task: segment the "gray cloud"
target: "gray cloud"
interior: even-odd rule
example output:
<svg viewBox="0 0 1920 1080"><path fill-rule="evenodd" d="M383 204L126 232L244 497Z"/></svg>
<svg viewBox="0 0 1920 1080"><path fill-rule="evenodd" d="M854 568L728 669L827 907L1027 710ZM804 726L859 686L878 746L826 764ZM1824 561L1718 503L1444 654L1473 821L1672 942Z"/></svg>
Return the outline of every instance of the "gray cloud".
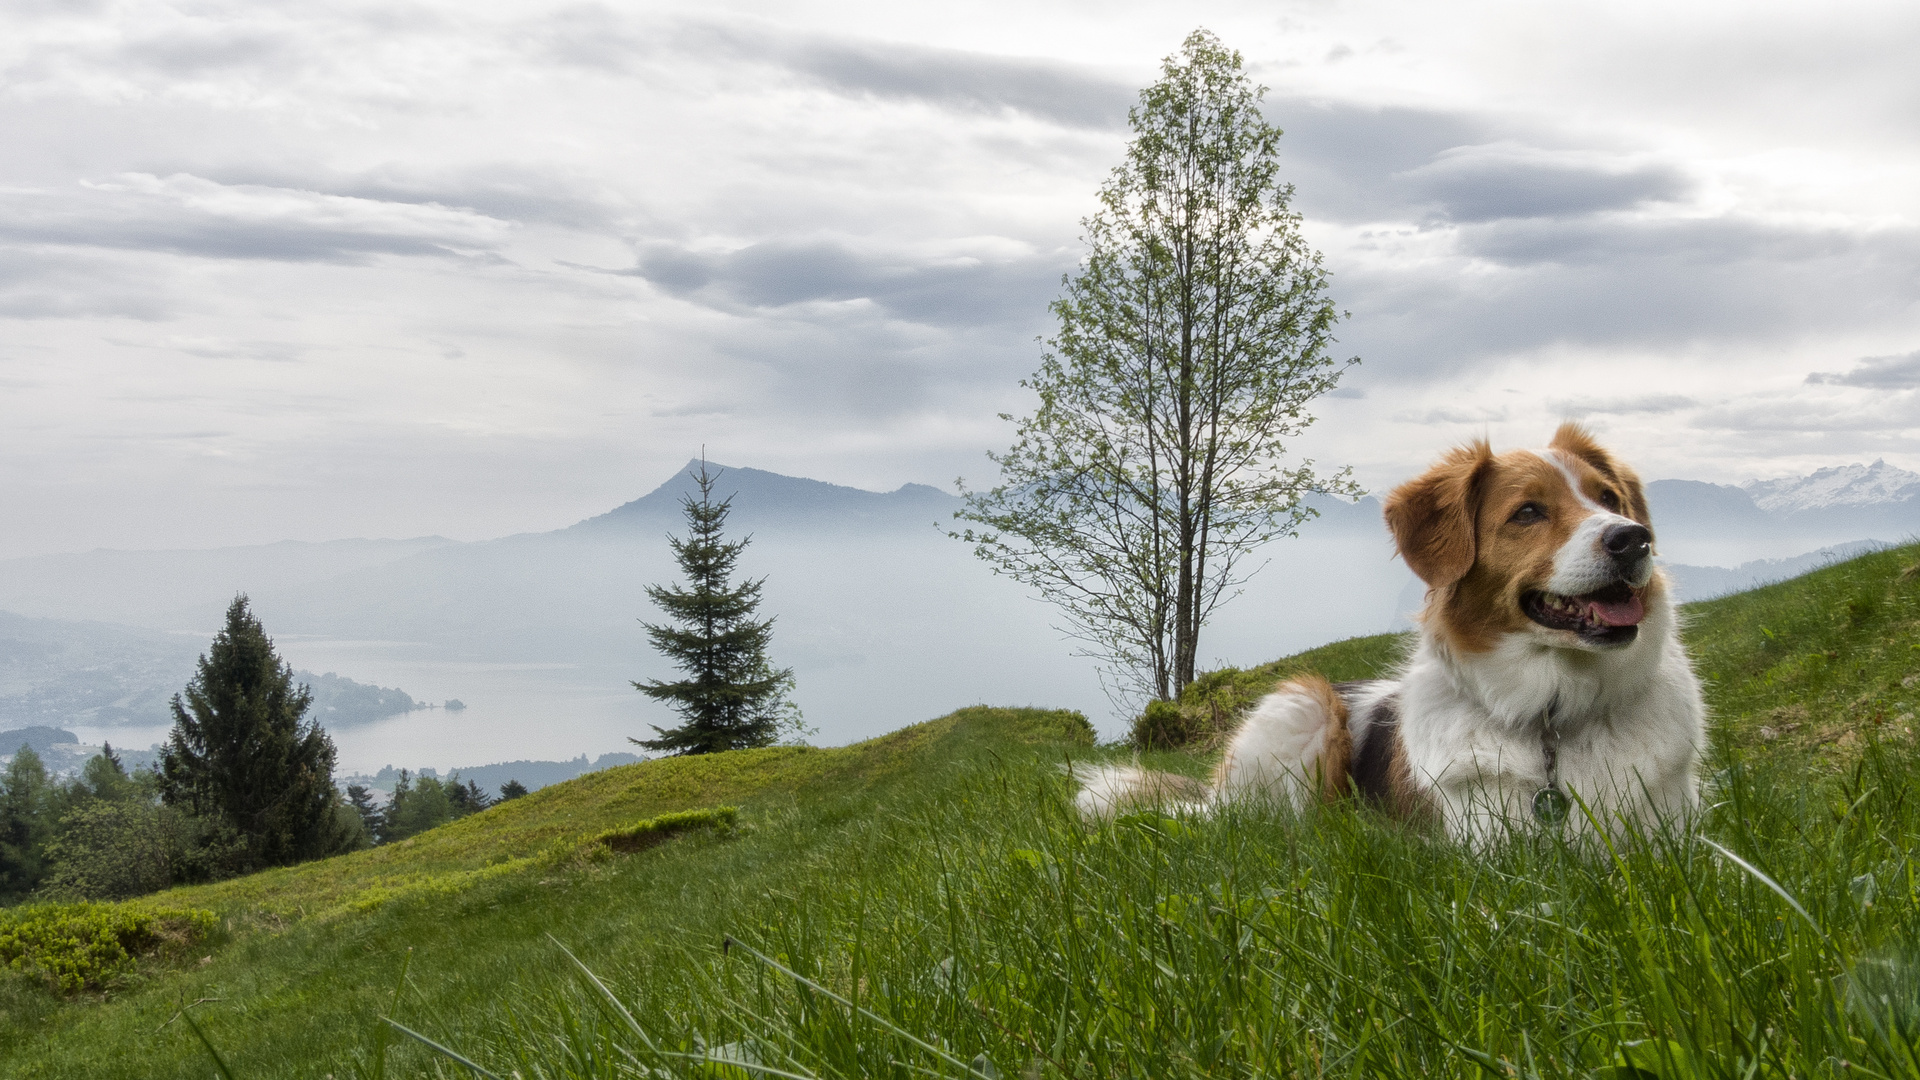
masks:
<svg viewBox="0 0 1920 1080"><path fill-rule="evenodd" d="M0 246L0 317L23 319L114 317L151 321L165 318L174 309L174 300L165 286L110 261L78 254Z"/></svg>
<svg viewBox="0 0 1920 1080"><path fill-rule="evenodd" d="M1894 390L1920 388L1920 350L1906 354L1863 358L1854 368L1846 372L1811 372L1806 379L1807 384L1828 384Z"/></svg>
<svg viewBox="0 0 1920 1080"><path fill-rule="evenodd" d="M794 69L833 89L886 99L922 101L951 109L988 112L1011 109L1076 127L1117 128L1124 125L1127 111L1138 95L1135 88L1061 63L986 56L951 50L816 39L785 51L784 60Z"/></svg>
<svg viewBox="0 0 1920 1080"><path fill-rule="evenodd" d="M289 188L222 184L186 173L162 177L133 172L108 181L85 184L81 192L55 196L38 193L9 195L0 204L8 212L0 220L0 240L36 244L157 251L220 258L292 261L356 262L377 254L442 256L483 251L504 241L510 224L466 208L417 203L399 203Z"/></svg>
<svg viewBox="0 0 1920 1080"><path fill-rule="evenodd" d="M811 85L851 97L920 102L955 111L991 114L1011 110L1072 127L1110 129L1123 126L1138 88L1078 65L852 37L771 32L737 24L687 19L659 22L628 18L605 6L591 5L570 8L541 20L531 31L538 51L549 61L621 74L633 74L644 64L694 55L772 67Z"/></svg>
<svg viewBox="0 0 1920 1080"><path fill-rule="evenodd" d="M1046 305L1057 292L1060 275L1074 264L1070 255L999 262L867 255L831 241L769 241L723 254L702 253L664 242L645 247L633 274L647 279L669 293L717 307L777 309L808 302L870 300L898 319L932 325L967 326L1044 318Z"/></svg>
<svg viewBox="0 0 1920 1080"><path fill-rule="evenodd" d="M1365 357L1370 377L1444 379L1493 358L1559 345L1668 349L1702 344L1790 340L1802 334L1858 329L1863 316L1903 310L1911 303L1910 283L1920 274L1920 230L1817 230L1735 218L1722 220L1508 221L1457 228L1457 255L1492 263L1495 270L1464 273L1461 259L1336 270L1334 296L1355 315L1343 329L1343 345Z"/></svg>
<svg viewBox="0 0 1920 1080"><path fill-rule="evenodd" d="M175 31L138 38L117 49L116 61L137 65L167 76L190 77L245 68L270 67L281 74L298 63L298 38L289 34L235 26L205 26L189 31Z"/></svg>
<svg viewBox="0 0 1920 1080"><path fill-rule="evenodd" d="M1695 426L1705 429L1728 429L1746 432L1773 432L1815 435L1842 432L1898 434L1920 423L1920 400L1903 395L1896 397L1882 397L1863 407L1859 402L1847 400L1808 400L1797 397L1771 397L1734 403L1702 412L1695 420Z"/></svg>
<svg viewBox="0 0 1920 1080"><path fill-rule="evenodd" d="M1431 201L1440 217L1454 222L1479 222L1515 218L1564 218L1630 208L1647 202L1679 200L1689 194L1692 185L1679 170L1667 165L1619 166L1571 155L1543 153L1530 148L1499 144L1488 146L1466 146L1447 150L1428 163L1398 175L1418 199Z"/></svg>
<svg viewBox="0 0 1920 1080"><path fill-rule="evenodd" d="M1011 110L1072 127L1110 129L1124 126L1128 109L1137 99L1137 87L1067 62L1010 57L895 42L880 42L849 37L774 35L721 24L686 22L671 31L676 45L713 55L777 66L812 84L845 95L885 100L922 102L949 110L990 114Z"/></svg>
<svg viewBox="0 0 1920 1080"><path fill-rule="evenodd" d="M1647 395L1637 397L1609 399L1573 399L1551 402L1550 407L1572 420L1597 415L1667 414L1698 405L1694 399L1678 395Z"/></svg>

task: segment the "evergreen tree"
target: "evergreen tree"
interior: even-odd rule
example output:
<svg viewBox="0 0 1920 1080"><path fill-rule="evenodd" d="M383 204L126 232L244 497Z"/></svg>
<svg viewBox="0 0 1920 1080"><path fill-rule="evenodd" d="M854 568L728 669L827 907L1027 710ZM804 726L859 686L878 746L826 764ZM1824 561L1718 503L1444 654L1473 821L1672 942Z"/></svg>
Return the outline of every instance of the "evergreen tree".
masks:
<svg viewBox="0 0 1920 1080"><path fill-rule="evenodd" d="M715 502L710 496L717 477L703 462L695 478L701 497L683 496L682 507L689 529L685 539L668 538L687 585L649 586L647 595L674 621L674 625L644 624L653 645L688 676L678 681L633 682L634 687L655 700L669 703L686 721L672 730L653 727L660 737L650 740L630 739L645 748L676 754L695 754L769 745L786 733L802 733L798 709L785 697L794 684L791 669L775 669L766 655L774 619L755 620L764 578L730 584L738 557L751 538L728 542L721 538L732 498Z"/></svg>
<svg viewBox="0 0 1920 1080"><path fill-rule="evenodd" d="M381 839L381 830L383 823L383 812L373 799L371 790L364 785L354 784L345 789L348 802L359 818L369 843L378 843Z"/></svg>
<svg viewBox="0 0 1920 1080"><path fill-rule="evenodd" d="M0 792L0 896L18 896L29 892L39 884L46 867L44 847L51 833L54 817L52 805L54 791L41 760L30 747L22 745L8 766Z"/></svg>
<svg viewBox="0 0 1920 1080"><path fill-rule="evenodd" d="M444 783L434 776L421 775L412 776L403 768L387 806L382 829L383 842L402 840L439 826L462 816L450 794L450 790L459 790L457 784L451 781Z"/></svg>
<svg viewBox="0 0 1920 1080"><path fill-rule="evenodd" d="M510 779L501 786L497 801L503 802L522 797L528 794L528 789L516 779Z"/></svg>
<svg viewBox="0 0 1920 1080"><path fill-rule="evenodd" d="M446 786L447 796L454 809L456 817L463 817L486 809L495 803L474 780L468 780L462 783L456 771L450 778Z"/></svg>
<svg viewBox="0 0 1920 1080"><path fill-rule="evenodd" d="M172 702L175 725L161 756L159 787L164 802L229 827L245 844L245 863L252 866L285 865L351 848L356 838L345 833L335 805L340 799L332 778L336 750L324 730L304 717L311 703L311 691L294 683L291 669L278 656L242 594L227 611L226 626L199 661L195 676Z"/></svg>

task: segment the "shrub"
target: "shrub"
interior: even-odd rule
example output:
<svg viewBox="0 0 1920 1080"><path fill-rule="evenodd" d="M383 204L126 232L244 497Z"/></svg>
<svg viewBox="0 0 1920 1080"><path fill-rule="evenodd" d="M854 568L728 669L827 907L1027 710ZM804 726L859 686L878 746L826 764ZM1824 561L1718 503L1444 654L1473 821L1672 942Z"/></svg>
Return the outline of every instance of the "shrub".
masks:
<svg viewBox="0 0 1920 1080"><path fill-rule="evenodd" d="M1151 750L1175 749L1186 746L1197 735L1196 727L1179 704L1173 701L1157 700L1149 703L1141 714L1132 723L1129 742L1138 749Z"/></svg>
<svg viewBox="0 0 1920 1080"><path fill-rule="evenodd" d="M182 948L207 937L218 923L213 912L197 909L136 909L118 904L72 904L37 904L0 912L0 963L14 971L44 979L57 992L69 994L87 990L99 991L134 969L137 958L169 947Z"/></svg>
<svg viewBox="0 0 1920 1080"><path fill-rule="evenodd" d="M45 847L50 869L41 888L51 895L80 899L124 899L160 890L170 884L172 867L169 848L179 848L178 828L170 812L144 801L94 802L73 809L61 819L57 835Z"/></svg>

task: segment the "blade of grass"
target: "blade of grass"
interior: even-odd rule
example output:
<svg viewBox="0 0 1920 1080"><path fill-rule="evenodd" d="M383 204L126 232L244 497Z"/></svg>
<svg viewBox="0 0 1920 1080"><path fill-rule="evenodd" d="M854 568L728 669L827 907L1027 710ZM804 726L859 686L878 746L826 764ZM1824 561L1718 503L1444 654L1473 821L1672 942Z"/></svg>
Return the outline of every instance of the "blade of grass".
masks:
<svg viewBox="0 0 1920 1080"><path fill-rule="evenodd" d="M605 984L580 960L569 949L549 932L547 938L564 953L623 1020L634 1034L645 1044L649 1051L658 1053L658 1049L646 1032L632 1015Z"/></svg>
<svg viewBox="0 0 1920 1080"><path fill-rule="evenodd" d="M879 1024L897 1036L958 1067L965 1073L976 1075L970 1064L900 1028L887 1019L851 1001L822 985L792 970L737 939L729 937L724 942L725 947L738 947L764 964L813 989L817 992L854 1010Z"/></svg>
<svg viewBox="0 0 1920 1080"><path fill-rule="evenodd" d="M453 1050L422 1034L403 1025L389 1017L385 1022L402 1033L455 1062L490 1080L500 1080L500 1078Z"/></svg>
<svg viewBox="0 0 1920 1080"><path fill-rule="evenodd" d="M235 1080L234 1075L204 1031L193 1018L187 1010L183 1009L180 1014L211 1057L221 1076L228 1080Z"/></svg>

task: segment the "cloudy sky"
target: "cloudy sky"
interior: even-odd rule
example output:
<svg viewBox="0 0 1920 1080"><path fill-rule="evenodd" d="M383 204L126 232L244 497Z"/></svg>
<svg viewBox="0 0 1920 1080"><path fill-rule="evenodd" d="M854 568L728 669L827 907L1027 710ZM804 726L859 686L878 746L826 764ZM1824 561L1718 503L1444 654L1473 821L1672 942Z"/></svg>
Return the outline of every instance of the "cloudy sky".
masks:
<svg viewBox="0 0 1920 1080"><path fill-rule="evenodd" d="M0 554L437 533L467 539L559 527L644 493L704 445L713 459L878 489L992 477L982 452L1008 440L996 413L1026 407L1019 390L1100 181L1123 153L1127 105L1189 30L1204 24L1237 48L1264 85L1309 235L1332 269L1344 351L1364 358L1301 449L1380 488L1464 436L1533 443L1561 416L1586 417L1652 475L1735 481L1878 457L1920 469L1920 9L1909 3L1290 3L660 4L76 2L13 0L0 24Z"/></svg>

